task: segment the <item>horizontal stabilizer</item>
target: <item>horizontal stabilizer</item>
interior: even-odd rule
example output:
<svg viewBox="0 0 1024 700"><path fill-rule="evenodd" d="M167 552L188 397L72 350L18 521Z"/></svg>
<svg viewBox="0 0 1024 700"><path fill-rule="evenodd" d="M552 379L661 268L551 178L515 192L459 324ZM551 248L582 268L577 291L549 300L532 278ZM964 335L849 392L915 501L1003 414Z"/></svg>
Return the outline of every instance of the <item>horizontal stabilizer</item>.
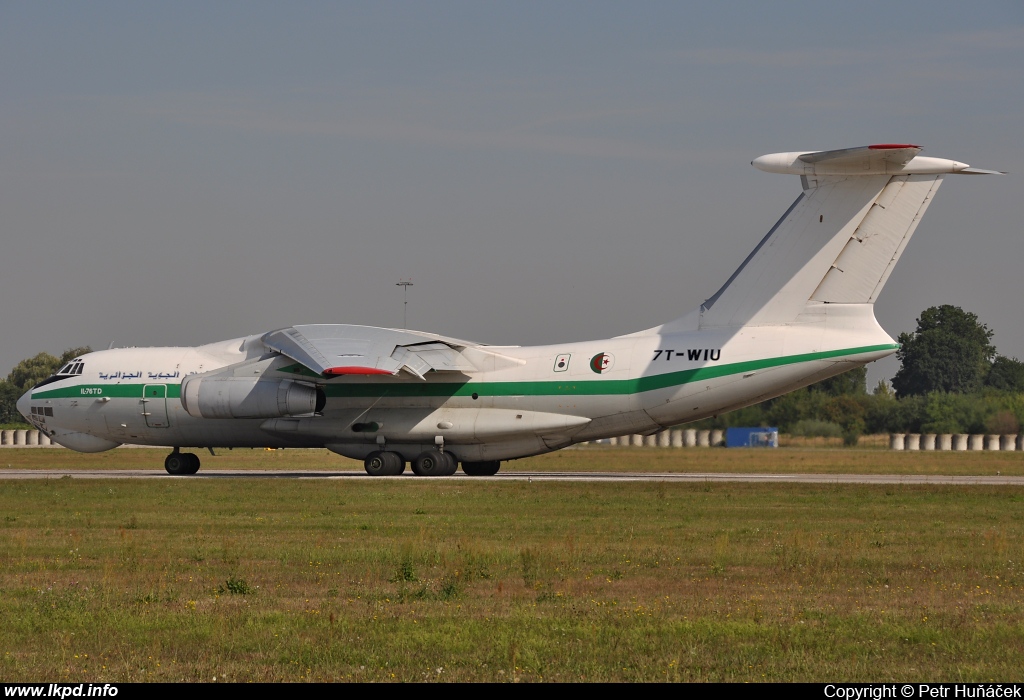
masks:
<svg viewBox="0 0 1024 700"><path fill-rule="evenodd" d="M837 150L777 153L759 157L751 163L763 171L800 175L804 191L722 287L700 307L700 327L784 324L794 321L808 303L859 304L874 303L946 174L988 174L997 172L971 168L968 164L946 159L921 157L920 147L910 144L882 144Z"/></svg>
<svg viewBox="0 0 1024 700"><path fill-rule="evenodd" d="M971 169L968 164L946 159L918 156L922 148L909 144L881 144L870 146L824 151L774 153L762 156L752 161L752 165L767 172L801 175L808 177L838 175L930 174L949 174Z"/></svg>
<svg viewBox="0 0 1024 700"><path fill-rule="evenodd" d="M804 163L827 163L833 166L844 164L859 167L876 163L883 163L904 166L922 150L919 146L908 144L882 144L869 146L807 153L798 157Z"/></svg>

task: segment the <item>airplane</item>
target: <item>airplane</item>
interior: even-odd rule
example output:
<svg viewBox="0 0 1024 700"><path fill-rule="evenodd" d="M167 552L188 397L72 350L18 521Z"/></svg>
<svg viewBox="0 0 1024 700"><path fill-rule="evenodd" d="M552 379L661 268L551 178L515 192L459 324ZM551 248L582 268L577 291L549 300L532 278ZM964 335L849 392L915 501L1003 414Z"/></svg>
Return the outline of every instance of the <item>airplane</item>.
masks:
<svg viewBox="0 0 1024 700"><path fill-rule="evenodd" d="M99 452L127 444L170 446L164 467L170 475L195 474L201 465L197 455L181 449L252 447L321 448L362 461L370 476L402 475L408 463L418 476L452 476L460 466L467 476L494 476L503 462L549 452L578 443L628 434L649 434L770 399L892 354L899 347L874 318L874 303L946 174L995 174L952 160L921 156L919 145L878 144L838 150L773 153L751 161L759 170L800 176L802 192L718 291L681 318L642 331L606 339L529 347L488 345L417 331L343 324L299 325L196 347L126 348L93 352L74 359L20 397L17 409L56 443L81 452Z"/></svg>

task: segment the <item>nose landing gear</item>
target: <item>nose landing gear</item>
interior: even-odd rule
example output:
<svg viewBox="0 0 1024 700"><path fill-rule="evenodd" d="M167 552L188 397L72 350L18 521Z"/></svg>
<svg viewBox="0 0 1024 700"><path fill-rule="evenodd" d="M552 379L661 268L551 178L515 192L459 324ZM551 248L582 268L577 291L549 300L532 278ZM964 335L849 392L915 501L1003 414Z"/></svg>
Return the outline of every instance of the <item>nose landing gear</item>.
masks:
<svg viewBox="0 0 1024 700"><path fill-rule="evenodd" d="M177 447L165 459L165 470L172 475L191 475L197 473L200 468L200 460L198 456L192 453L181 453Z"/></svg>

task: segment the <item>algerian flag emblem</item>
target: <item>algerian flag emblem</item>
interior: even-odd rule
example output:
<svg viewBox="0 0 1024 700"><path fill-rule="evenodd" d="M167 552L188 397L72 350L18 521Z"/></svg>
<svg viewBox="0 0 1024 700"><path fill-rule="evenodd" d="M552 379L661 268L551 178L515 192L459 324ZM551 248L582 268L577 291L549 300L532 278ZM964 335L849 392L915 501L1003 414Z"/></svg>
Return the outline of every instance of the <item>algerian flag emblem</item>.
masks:
<svg viewBox="0 0 1024 700"><path fill-rule="evenodd" d="M610 370L614 363L614 357L609 353L599 353L592 358L590 362L590 367L592 371L599 374L604 373Z"/></svg>

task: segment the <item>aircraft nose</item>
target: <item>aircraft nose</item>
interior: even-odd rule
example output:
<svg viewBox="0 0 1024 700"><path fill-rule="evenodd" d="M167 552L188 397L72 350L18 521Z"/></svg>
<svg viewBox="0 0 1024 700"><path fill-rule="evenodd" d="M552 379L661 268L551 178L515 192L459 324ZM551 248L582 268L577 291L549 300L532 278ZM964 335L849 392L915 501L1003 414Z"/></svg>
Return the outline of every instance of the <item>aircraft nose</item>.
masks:
<svg viewBox="0 0 1024 700"><path fill-rule="evenodd" d="M16 404L18 410L27 420L30 415L30 409L31 389L24 393L18 400Z"/></svg>

